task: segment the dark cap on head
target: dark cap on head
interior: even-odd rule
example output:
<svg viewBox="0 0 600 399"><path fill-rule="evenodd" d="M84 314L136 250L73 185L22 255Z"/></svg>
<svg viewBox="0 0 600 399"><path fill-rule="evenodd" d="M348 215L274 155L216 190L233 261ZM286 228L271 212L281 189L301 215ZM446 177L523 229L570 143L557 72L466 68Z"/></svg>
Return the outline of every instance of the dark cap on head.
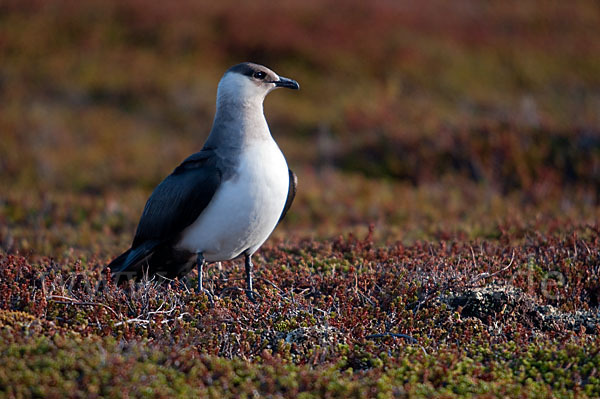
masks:
<svg viewBox="0 0 600 399"><path fill-rule="evenodd" d="M268 68L258 64L248 62L244 62L234 66L228 69L226 73L232 72L247 76L252 77L254 73L259 71L266 72L273 72Z"/></svg>
<svg viewBox="0 0 600 399"><path fill-rule="evenodd" d="M299 84L294 80L279 76L272 70L264 66L257 64L248 62L244 62L228 69L226 73L237 73L262 82L275 84L276 87L284 87L299 90Z"/></svg>

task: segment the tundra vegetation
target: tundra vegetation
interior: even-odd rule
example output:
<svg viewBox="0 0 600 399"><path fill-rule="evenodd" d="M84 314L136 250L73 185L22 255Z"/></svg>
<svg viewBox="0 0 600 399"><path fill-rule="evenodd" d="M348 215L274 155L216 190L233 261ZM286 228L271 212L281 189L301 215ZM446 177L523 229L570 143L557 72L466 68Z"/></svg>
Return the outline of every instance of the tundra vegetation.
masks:
<svg viewBox="0 0 600 399"><path fill-rule="evenodd" d="M7 0L0 8L0 397L274 397L324 398L345 397L523 397L600 397L600 7L594 0L563 2L508 1L336 2L332 0L235 2L107 0ZM197 275L167 284L152 280L122 288L106 283L105 265L129 245L148 194L183 158L200 148L210 129L217 83L224 69L245 59L261 63L299 81L303 89L296 95L271 94L264 106L273 134L299 177L299 191L289 215L255 257L257 304L247 301L243 291L243 264L240 260L207 267L205 285L217 297L213 303L193 290Z"/></svg>

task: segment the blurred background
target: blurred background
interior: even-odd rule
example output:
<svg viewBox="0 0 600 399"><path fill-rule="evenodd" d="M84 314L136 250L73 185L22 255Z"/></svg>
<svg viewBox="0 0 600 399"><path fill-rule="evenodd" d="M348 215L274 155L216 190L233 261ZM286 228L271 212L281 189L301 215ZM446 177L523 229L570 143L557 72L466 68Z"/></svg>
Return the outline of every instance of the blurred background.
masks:
<svg viewBox="0 0 600 399"><path fill-rule="evenodd" d="M244 60L264 64L301 84L300 92L277 91L267 98L264 109L273 134L299 178L299 194L290 213L274 239L330 237L350 233L362 234L373 224L376 240L499 239L505 231L566 231L567 227L597 223L600 212L600 5L596 0L558 1L410 1L256 0L251 2L183 0L168 3L137 0L4 0L0 2L0 250L50 256L96 256L106 260L128 246L148 194L184 157L200 149L209 132L215 107L216 86L225 69Z"/></svg>

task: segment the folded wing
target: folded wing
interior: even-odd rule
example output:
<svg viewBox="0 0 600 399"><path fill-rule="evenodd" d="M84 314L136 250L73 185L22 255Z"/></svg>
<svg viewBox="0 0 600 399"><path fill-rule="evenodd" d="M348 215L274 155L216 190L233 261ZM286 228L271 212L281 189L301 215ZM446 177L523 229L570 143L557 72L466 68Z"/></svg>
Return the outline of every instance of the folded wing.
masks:
<svg viewBox="0 0 600 399"><path fill-rule="evenodd" d="M184 229L193 223L210 202L221 182L223 172L216 154L211 149L206 149L189 157L158 185L151 195L146 204L137 229L131 248L108 265L114 277L118 275L120 280L132 277L139 278L144 272L153 275L156 271L151 259L156 252L168 251Z"/></svg>

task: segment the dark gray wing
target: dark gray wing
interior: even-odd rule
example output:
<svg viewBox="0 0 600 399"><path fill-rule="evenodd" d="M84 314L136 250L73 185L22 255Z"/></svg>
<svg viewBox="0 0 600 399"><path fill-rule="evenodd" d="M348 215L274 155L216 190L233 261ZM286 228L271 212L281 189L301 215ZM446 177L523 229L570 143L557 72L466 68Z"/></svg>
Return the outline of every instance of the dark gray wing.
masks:
<svg viewBox="0 0 600 399"><path fill-rule="evenodd" d="M298 179L294 172L290 169L288 169L289 173L289 184L288 193L285 205L279 220L278 223L284 218L291 206L296 194L297 188Z"/></svg>
<svg viewBox="0 0 600 399"><path fill-rule="evenodd" d="M150 240L162 242L173 239L187 227L194 222L212 199L221 182L222 172L219 167L219 160L216 154L211 149L205 149L189 157L180 165L164 180L154 190L146 204L133 241L132 249Z"/></svg>

